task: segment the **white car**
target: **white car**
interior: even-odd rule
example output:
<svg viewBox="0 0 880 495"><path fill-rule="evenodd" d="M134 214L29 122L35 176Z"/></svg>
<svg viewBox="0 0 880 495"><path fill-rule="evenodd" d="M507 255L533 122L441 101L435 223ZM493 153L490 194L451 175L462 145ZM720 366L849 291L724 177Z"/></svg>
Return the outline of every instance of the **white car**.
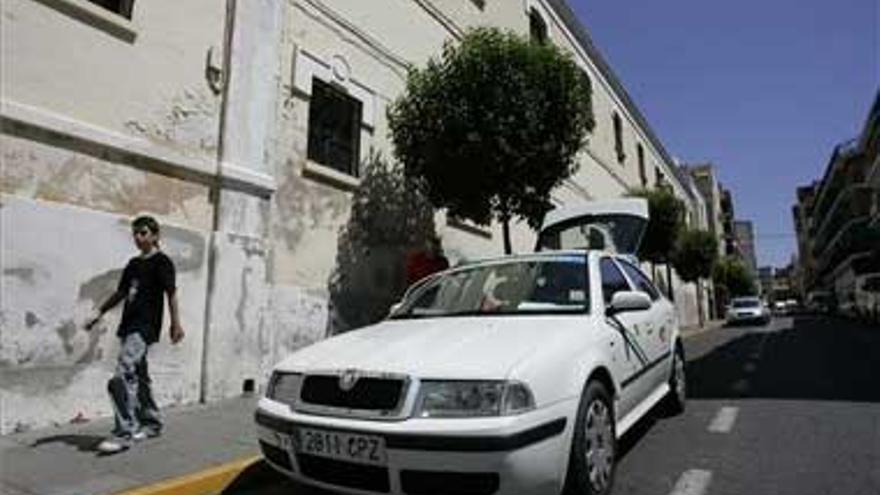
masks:
<svg viewBox="0 0 880 495"><path fill-rule="evenodd" d="M544 495L562 493L609 494L613 481L617 439L665 397L670 408L681 411L685 404L684 356L674 309L628 256L591 249L564 249L473 263L434 276L408 295L384 322L319 342L296 352L276 366L256 413L260 446L270 465L295 479L328 489L355 494L475 494ZM578 235L567 232L572 225L552 222L542 235L542 245L570 244ZM577 227L589 244L595 244L595 232ZM635 219L648 218L645 209Z"/></svg>
<svg viewBox="0 0 880 495"><path fill-rule="evenodd" d="M759 297L738 297L731 300L730 304L727 309L726 319L728 324L751 323L759 322L762 324L768 324L771 319L770 310Z"/></svg>

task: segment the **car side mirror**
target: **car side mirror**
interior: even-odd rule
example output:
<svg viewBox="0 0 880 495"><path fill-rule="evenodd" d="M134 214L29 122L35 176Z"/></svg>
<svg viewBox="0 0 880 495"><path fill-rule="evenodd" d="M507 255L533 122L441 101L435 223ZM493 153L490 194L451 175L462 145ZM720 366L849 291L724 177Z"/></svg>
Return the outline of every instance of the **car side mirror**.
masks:
<svg viewBox="0 0 880 495"><path fill-rule="evenodd" d="M388 317L394 316L402 307L403 305L403 301L399 301L393 304L392 304L390 308L388 313Z"/></svg>
<svg viewBox="0 0 880 495"><path fill-rule="evenodd" d="M613 295L611 302L606 309L609 315L626 312L640 311L650 309L652 302L651 298L646 293L635 291L619 291Z"/></svg>

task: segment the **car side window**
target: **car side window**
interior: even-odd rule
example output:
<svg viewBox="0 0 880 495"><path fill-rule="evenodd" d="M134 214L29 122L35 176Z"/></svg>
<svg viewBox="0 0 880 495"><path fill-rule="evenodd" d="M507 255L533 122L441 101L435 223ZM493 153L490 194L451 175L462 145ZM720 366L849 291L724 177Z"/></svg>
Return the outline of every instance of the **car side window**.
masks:
<svg viewBox="0 0 880 495"><path fill-rule="evenodd" d="M615 293L621 291L627 291L631 289L623 274L613 261L609 258L602 258L600 261L600 271L602 282L602 287L604 299L606 304L610 303Z"/></svg>
<svg viewBox="0 0 880 495"><path fill-rule="evenodd" d="M638 290L648 295L654 302L660 298L660 293L649 279L644 275L642 271L633 265L625 261L619 260L620 265L636 286Z"/></svg>

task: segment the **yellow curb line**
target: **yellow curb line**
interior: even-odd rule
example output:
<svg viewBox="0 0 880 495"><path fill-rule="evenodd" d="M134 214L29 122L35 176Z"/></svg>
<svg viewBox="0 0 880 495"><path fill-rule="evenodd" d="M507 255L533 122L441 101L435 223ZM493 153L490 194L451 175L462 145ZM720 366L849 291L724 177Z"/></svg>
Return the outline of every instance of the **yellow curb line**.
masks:
<svg viewBox="0 0 880 495"><path fill-rule="evenodd" d="M193 473L159 482L151 485L117 493L116 495L218 495L243 471L253 464L261 460L261 455L241 459Z"/></svg>

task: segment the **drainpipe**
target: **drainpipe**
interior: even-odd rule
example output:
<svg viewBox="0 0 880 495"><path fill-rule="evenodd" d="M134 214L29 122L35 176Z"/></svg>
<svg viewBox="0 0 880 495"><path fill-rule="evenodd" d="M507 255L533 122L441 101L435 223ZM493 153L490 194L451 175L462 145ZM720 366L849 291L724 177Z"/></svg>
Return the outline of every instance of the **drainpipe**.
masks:
<svg viewBox="0 0 880 495"><path fill-rule="evenodd" d="M207 400L207 395L209 380L207 368L212 324L213 295L216 283L217 256L215 246L219 237L222 182L222 167L225 157L226 125L231 75L232 44L235 26L236 0L226 0L226 15L224 28L221 96L215 173L210 185L210 190L209 194L214 206L209 241L205 308L201 362L201 368L199 402L204 404Z"/></svg>

